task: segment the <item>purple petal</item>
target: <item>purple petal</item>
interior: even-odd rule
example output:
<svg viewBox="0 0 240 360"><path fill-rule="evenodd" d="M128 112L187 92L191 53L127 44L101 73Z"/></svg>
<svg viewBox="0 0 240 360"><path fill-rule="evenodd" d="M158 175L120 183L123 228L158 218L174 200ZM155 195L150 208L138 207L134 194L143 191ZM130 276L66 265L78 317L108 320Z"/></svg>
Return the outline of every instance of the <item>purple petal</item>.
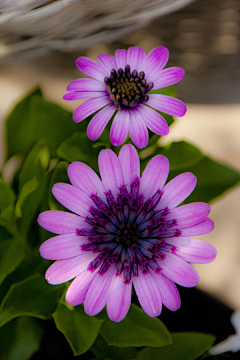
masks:
<svg viewBox="0 0 240 360"><path fill-rule="evenodd" d="M115 196L119 193L119 187L124 184L123 183L123 179L122 168L119 160L117 156L112 150L106 149L107 150L102 150L99 155L98 163L103 185L106 191L110 189L114 197Z"/></svg>
<svg viewBox="0 0 240 360"><path fill-rule="evenodd" d="M77 215L62 211L53 210L49 210L41 213L38 218L38 222L40 226L41 226L45 229L51 232L59 234L70 233L76 233L77 229L85 228L89 226L88 225L85 221L84 219Z"/></svg>
<svg viewBox="0 0 240 360"><path fill-rule="evenodd" d="M195 286L198 282L199 280L199 276L195 269L190 265L186 262L177 256L173 254L169 253L165 253L166 257L164 259L160 260L156 260L159 265L162 269L161 273L168 278L174 282L182 286L187 287L191 287Z"/></svg>
<svg viewBox="0 0 240 360"><path fill-rule="evenodd" d="M130 145L124 145L121 149L119 153L119 159L122 169L124 181L124 183L127 187L128 191L130 191L130 185L132 181L132 180L135 176L140 177L140 162L138 154L134 146Z"/></svg>
<svg viewBox="0 0 240 360"><path fill-rule="evenodd" d="M122 68L124 71L126 64L127 66L127 50L123 49L118 49L117 51L116 49L115 56L116 60L117 68Z"/></svg>
<svg viewBox="0 0 240 360"><path fill-rule="evenodd" d="M70 233L68 234L64 234L53 237L44 242L40 247L40 253L43 258L51 260L60 260L74 257L83 253L80 247L82 244L86 243L86 237L79 236L74 233Z"/></svg>
<svg viewBox="0 0 240 360"><path fill-rule="evenodd" d="M151 275L152 275L157 286L160 292L162 300L162 302L169 310L174 311L178 310L179 309L181 304L181 300L179 292L176 286L173 281L172 281L163 275L162 274L158 274L153 271L151 271Z"/></svg>
<svg viewBox="0 0 240 360"><path fill-rule="evenodd" d="M162 304L161 297L160 293L153 278L150 273L144 274L143 275L142 273L137 276L133 277L133 282L136 293L138 297L139 302L143 309L149 316L154 317L159 316L161 312L162 308Z"/></svg>
<svg viewBox="0 0 240 360"><path fill-rule="evenodd" d="M179 257L170 253L165 253L166 257L165 258L160 260L156 260L156 261L161 268L161 274L165 276L169 279L178 284L182 286L189 287L191 287L196 286L199 280L199 276L196 270L190 265Z"/></svg>
<svg viewBox="0 0 240 360"><path fill-rule="evenodd" d="M92 316L95 315L101 311L106 304L107 302L108 290L114 273L116 269L115 266L110 266L110 268L102 275L99 273L97 273L92 282L87 292L87 293L84 304L84 309L86 313L87 314Z"/></svg>
<svg viewBox="0 0 240 360"><path fill-rule="evenodd" d="M157 94L149 94L149 99L147 103L147 104L153 108L170 115L173 116L181 117L185 115L187 109L186 106L183 102L178 99L174 98L170 96Z"/></svg>
<svg viewBox="0 0 240 360"><path fill-rule="evenodd" d="M104 91L96 91L78 92L71 92L64 95L63 98L65 100L72 101L85 99L96 98L105 96L109 95L108 94L106 90Z"/></svg>
<svg viewBox="0 0 240 360"><path fill-rule="evenodd" d="M147 106L140 104L137 108L137 110L140 115L148 128L153 132L159 135L166 135L169 133L169 129L168 125L166 121L161 115L151 108Z"/></svg>
<svg viewBox="0 0 240 360"><path fill-rule="evenodd" d="M188 228L182 229L181 230L181 235L184 236L195 236L202 235L206 234L210 232L214 229L214 222L210 219L208 218L198 224Z"/></svg>
<svg viewBox="0 0 240 360"><path fill-rule="evenodd" d="M104 129L116 110L116 106L112 104L110 104L102 109L93 117L88 126L87 131L87 135L90 139L94 141L98 139L101 135Z"/></svg>
<svg viewBox="0 0 240 360"><path fill-rule="evenodd" d="M67 86L66 90L69 91L83 91L81 92L90 91L104 91L106 90L106 86L104 82L93 79L85 78L80 78L82 79L77 79L73 81Z"/></svg>
<svg viewBox="0 0 240 360"><path fill-rule="evenodd" d="M144 194L146 200L155 194L157 190L161 190L163 187L167 179L169 171L169 162L167 158L165 156L161 155L157 155L150 160L145 169L142 175L141 180L139 192Z"/></svg>
<svg viewBox="0 0 240 360"><path fill-rule="evenodd" d="M104 54L102 54L97 57L97 59L98 61L107 73L109 75L107 75L109 78L112 69L118 70L115 58L113 57L115 56Z"/></svg>
<svg viewBox="0 0 240 360"><path fill-rule="evenodd" d="M191 263L195 263L199 264L208 263L214 260L216 257L217 252L214 246L204 241L198 239L179 237L175 238L171 238L167 240L168 243L174 246L176 246L174 253L184 260Z"/></svg>
<svg viewBox="0 0 240 360"><path fill-rule="evenodd" d="M67 291L66 296L66 300L70 305L75 306L80 304L85 301L86 294L88 290L90 285L97 273L98 269L97 268L94 272L86 270L76 277L70 285Z"/></svg>
<svg viewBox="0 0 240 360"><path fill-rule="evenodd" d="M117 276L113 275L111 283L108 291L107 304L107 312L110 319L111 320L117 322L121 321L127 314L131 303L131 296L132 282L128 284L124 283L124 280L122 276Z"/></svg>
<svg viewBox="0 0 240 360"><path fill-rule="evenodd" d="M120 109L114 117L110 132L110 139L113 146L120 146L126 139L128 133L129 127L129 111L126 109Z"/></svg>
<svg viewBox="0 0 240 360"><path fill-rule="evenodd" d="M197 203L193 203L181 206L172 210L171 213L166 216L166 220L174 219L178 219L177 220L176 228L180 229L192 226L197 224L206 219L210 212L210 207L207 203L199 202L195 202Z"/></svg>
<svg viewBox="0 0 240 360"><path fill-rule="evenodd" d="M109 75L103 67L96 62L89 58L85 57L82 56L82 57L77 58L76 63L77 66L82 72L91 77L101 81L104 81L104 77L108 76Z"/></svg>
<svg viewBox="0 0 240 360"><path fill-rule="evenodd" d="M129 112L130 117L129 122L129 135L131 139L136 146L141 149L147 146L148 140L148 131L146 125L144 121L136 109L131 109L130 114Z"/></svg>
<svg viewBox="0 0 240 360"><path fill-rule="evenodd" d="M186 172L186 173L181 174L174 178L168 183L164 186L163 191L164 192L161 199L159 204L157 205L157 209L162 209L166 207L170 209L174 208L184 201L192 192L196 186L197 180L196 176L191 173Z"/></svg>
<svg viewBox="0 0 240 360"><path fill-rule="evenodd" d="M87 117L103 107L110 103L111 101L109 98L109 96L104 96L102 97L96 98L88 100L82 104L78 107L76 109L73 114L73 119L75 123L77 123L83 120Z"/></svg>
<svg viewBox="0 0 240 360"><path fill-rule="evenodd" d="M138 72L142 71L141 66L146 56L146 51L141 48L137 46L133 47L130 47L127 52L127 64L130 65L130 71L137 70Z"/></svg>
<svg viewBox="0 0 240 360"><path fill-rule="evenodd" d="M102 183L100 179L96 173L87 165L83 163L79 162L74 162L68 166L68 175L70 180L73 185L74 186L85 192L87 195L96 194L102 198L103 199L105 199L104 190Z"/></svg>
<svg viewBox="0 0 240 360"><path fill-rule="evenodd" d="M169 57L169 53L168 49L162 46L160 46L151 50L146 57L141 67L143 72L145 72L145 77L148 83L151 82L155 83L154 82L156 74L164 68L168 61Z"/></svg>
<svg viewBox="0 0 240 360"><path fill-rule="evenodd" d="M85 252L80 255L73 258L62 260L58 260L51 265L48 269L45 276L47 280L50 284L60 284L72 279L81 273L86 270L91 261L93 261L97 254L94 254L89 252Z"/></svg>
<svg viewBox="0 0 240 360"><path fill-rule="evenodd" d="M88 211L91 205L92 206L93 205L92 201L88 195L84 192L73 186L68 184L62 183L55 183L52 189L52 192L56 199L64 206L68 209L77 214L85 218L88 214L89 215Z"/></svg>
<svg viewBox="0 0 240 360"><path fill-rule="evenodd" d="M184 77L185 73L184 69L183 69L179 67L172 67L163 70L156 74L154 78L154 85L153 90L156 89L164 88L164 87L172 85L177 83Z"/></svg>

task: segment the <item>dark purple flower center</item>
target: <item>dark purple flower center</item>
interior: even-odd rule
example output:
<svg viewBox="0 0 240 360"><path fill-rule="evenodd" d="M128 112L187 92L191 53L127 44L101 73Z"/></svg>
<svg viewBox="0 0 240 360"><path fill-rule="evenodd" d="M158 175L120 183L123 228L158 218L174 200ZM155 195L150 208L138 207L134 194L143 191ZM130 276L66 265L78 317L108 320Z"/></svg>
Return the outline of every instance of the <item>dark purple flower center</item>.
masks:
<svg viewBox="0 0 240 360"><path fill-rule="evenodd" d="M111 74L109 77L105 77L104 79L106 86L106 88L110 96L110 98L118 108L127 108L127 109L136 107L138 103L139 104L147 102L149 98L146 94L148 92L153 88L154 84L151 82L147 83L145 78L145 74L143 71L138 73L136 69L131 73L129 64L125 66L125 73L122 68L118 68L118 72L114 69L111 70Z"/></svg>
<svg viewBox="0 0 240 360"><path fill-rule="evenodd" d="M176 228L178 220L165 218L170 212L167 207L158 211L155 207L159 204L163 192L159 189L152 197L145 201L143 194L139 194L139 190L140 182L137 176L132 183L130 192L129 193L125 185L120 186L118 195L116 200L110 190L105 193L106 202L93 193L90 197L94 204L89 209L90 216L86 218L86 222L92 227L77 230L77 234L81 236L86 236L86 243L81 246L82 251L89 251L98 254L94 260L89 265L88 270L93 271L99 267L99 273L104 274L112 264L115 264L117 275L123 274L124 279L127 284L133 276L138 276L139 270L146 274L150 268L157 272L161 271L158 261L164 259L166 252L174 253L175 247L167 243L168 238L181 236L181 231Z"/></svg>

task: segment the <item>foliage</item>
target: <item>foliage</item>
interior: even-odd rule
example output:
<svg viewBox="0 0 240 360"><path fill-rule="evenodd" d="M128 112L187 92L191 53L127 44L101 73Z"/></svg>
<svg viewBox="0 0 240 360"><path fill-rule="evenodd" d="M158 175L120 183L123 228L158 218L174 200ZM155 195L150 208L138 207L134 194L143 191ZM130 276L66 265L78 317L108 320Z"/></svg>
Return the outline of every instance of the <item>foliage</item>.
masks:
<svg viewBox="0 0 240 360"><path fill-rule="evenodd" d="M36 89L17 104L5 121L6 137L6 161L15 156L21 156L21 170L15 172L13 184L8 184L0 177L0 304L0 359L5 360L29 360L41 347L41 342L45 331L39 319L54 319L56 328L64 335L75 356L79 358L87 353L98 359L128 360L155 359L194 360L206 352L212 345L214 336L197 333L180 333L170 334L164 324L158 319L149 318L138 306L132 304L127 316L121 323L114 323L109 320L105 310L93 318L86 315L81 305L73 308L63 300L66 285L49 286L43 275L50 262L40 258L38 249L43 240L49 237L49 233L37 226L36 219L41 211L49 209L65 210L52 195L51 188L55 182L69 182L67 175L68 162L82 161L98 172L97 157L102 148L111 148L109 136L106 136L107 127L99 142L95 143L87 138L86 127L90 118L76 125L72 120L72 113L44 99L40 89ZM170 162L170 179L185 171L193 172L198 177L198 185L187 201L211 201L239 182L240 176L236 171L211 159L194 146L184 141L175 142L163 147L157 146L158 136L151 134L148 152L152 154L145 157L146 151L140 152L142 171L150 159L157 154L162 154L168 157ZM165 93L172 96L172 86ZM171 124L173 120L170 116L167 120Z"/></svg>

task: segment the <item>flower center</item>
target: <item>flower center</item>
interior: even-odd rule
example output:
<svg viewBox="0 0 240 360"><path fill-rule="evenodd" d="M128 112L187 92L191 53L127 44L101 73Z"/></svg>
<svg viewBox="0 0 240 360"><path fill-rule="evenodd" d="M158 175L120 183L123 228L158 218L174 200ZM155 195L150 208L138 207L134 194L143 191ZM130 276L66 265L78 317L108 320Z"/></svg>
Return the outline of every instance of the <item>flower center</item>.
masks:
<svg viewBox="0 0 240 360"><path fill-rule="evenodd" d="M176 228L177 224L176 219L170 219L166 217L170 212L167 208L156 210L156 207L159 203L163 193L160 189L149 199L145 202L143 194L139 194L139 190L140 182L137 176L131 185L131 190L129 193L125 185L121 186L117 195L117 199L115 199L110 190L105 193L106 202L93 193L90 197L94 204L89 209L90 216L86 218L86 222L92 227L84 229L78 229L76 234L87 237L88 242L80 246L83 251L90 251L98 254L94 260L89 264L88 270L93 271L99 267L99 273L104 274L113 263L116 267L116 274L119 275L123 274L124 280L127 284L133 276L138 276L139 268L144 273L148 272L150 268L157 272L161 270L159 263L165 256L165 252L174 252L176 248L167 243L167 238L181 236L181 231Z"/></svg>
<svg viewBox="0 0 240 360"><path fill-rule="evenodd" d="M141 233L136 225L127 223L122 223L119 228L119 229L116 233L116 242L121 244L126 248L127 248L132 245L133 246L138 240L141 235Z"/></svg>
<svg viewBox="0 0 240 360"><path fill-rule="evenodd" d="M153 88L154 84L151 82L147 84L145 77L145 73L142 71L138 73L136 69L131 73L129 65L126 65L124 72L122 68L118 68L118 72L114 69L111 70L111 74L109 77L105 77L104 80L106 87L111 99L114 103L116 107L120 108L127 108L127 109L136 107L138 104L147 102L149 98L146 94L148 92Z"/></svg>

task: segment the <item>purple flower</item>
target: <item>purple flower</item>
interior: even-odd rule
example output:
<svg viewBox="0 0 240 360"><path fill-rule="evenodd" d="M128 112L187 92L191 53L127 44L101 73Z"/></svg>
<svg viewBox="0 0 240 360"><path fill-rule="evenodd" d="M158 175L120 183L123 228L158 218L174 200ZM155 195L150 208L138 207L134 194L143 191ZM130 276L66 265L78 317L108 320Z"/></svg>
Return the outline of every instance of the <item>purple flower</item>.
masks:
<svg viewBox="0 0 240 360"><path fill-rule="evenodd" d="M144 50L139 47L131 47L127 50L117 50L114 57L110 55L103 54L97 57L98 63L86 57L79 57L76 61L77 67L83 72L92 78L77 79L70 83L67 88L71 92L64 95L64 100L71 100L90 99L82 104L74 111L73 119L76 123L82 121L88 116L98 111L89 124L87 130L88 137L92 140L97 140L100 136L110 119L114 116L113 122L111 127L110 138L113 145L118 146L122 144L126 139L128 131L131 139L137 147L142 148L146 147L148 140L148 128L153 132L159 135L168 135L169 129L166 121L155 109L167 114L180 117L184 115L186 111L186 105L181 101L170 96L148 93L152 90L159 89L179 82L184 77L184 70L178 67L174 67L162 70L165 66L169 57L169 50L162 46L153 49L147 56Z"/></svg>
<svg viewBox="0 0 240 360"><path fill-rule="evenodd" d="M84 302L85 313L95 316L106 304L109 318L117 322L122 320L128 312L131 300L131 290L133 284L140 303L145 312L153 318L161 313L162 304L174 311L180 307L180 297L175 283L187 287L193 287L198 283L199 277L196 271L189 263L208 263L215 259L216 251L212 245L200 240L188 237L204 234L213 230L214 222L207 217L210 211L209 204L198 202L179 206L193 190L196 184L196 177L191 173L184 173L176 177L165 185L169 170L169 163L166 157L158 155L151 159L140 178L139 158L136 149L131 145L124 145L118 156L111 150L102 150L99 155L99 167L102 181L90 167L80 162L74 162L68 166L68 175L72 184L57 183L53 187L53 193L57 200L75 214L69 212L49 210L40 214L38 221L43 228L60 235L51 238L41 245L40 250L42 257L56 261L47 269L46 278L50 284L60 284L75 278L69 287L66 296L66 301L73 306Z"/></svg>

